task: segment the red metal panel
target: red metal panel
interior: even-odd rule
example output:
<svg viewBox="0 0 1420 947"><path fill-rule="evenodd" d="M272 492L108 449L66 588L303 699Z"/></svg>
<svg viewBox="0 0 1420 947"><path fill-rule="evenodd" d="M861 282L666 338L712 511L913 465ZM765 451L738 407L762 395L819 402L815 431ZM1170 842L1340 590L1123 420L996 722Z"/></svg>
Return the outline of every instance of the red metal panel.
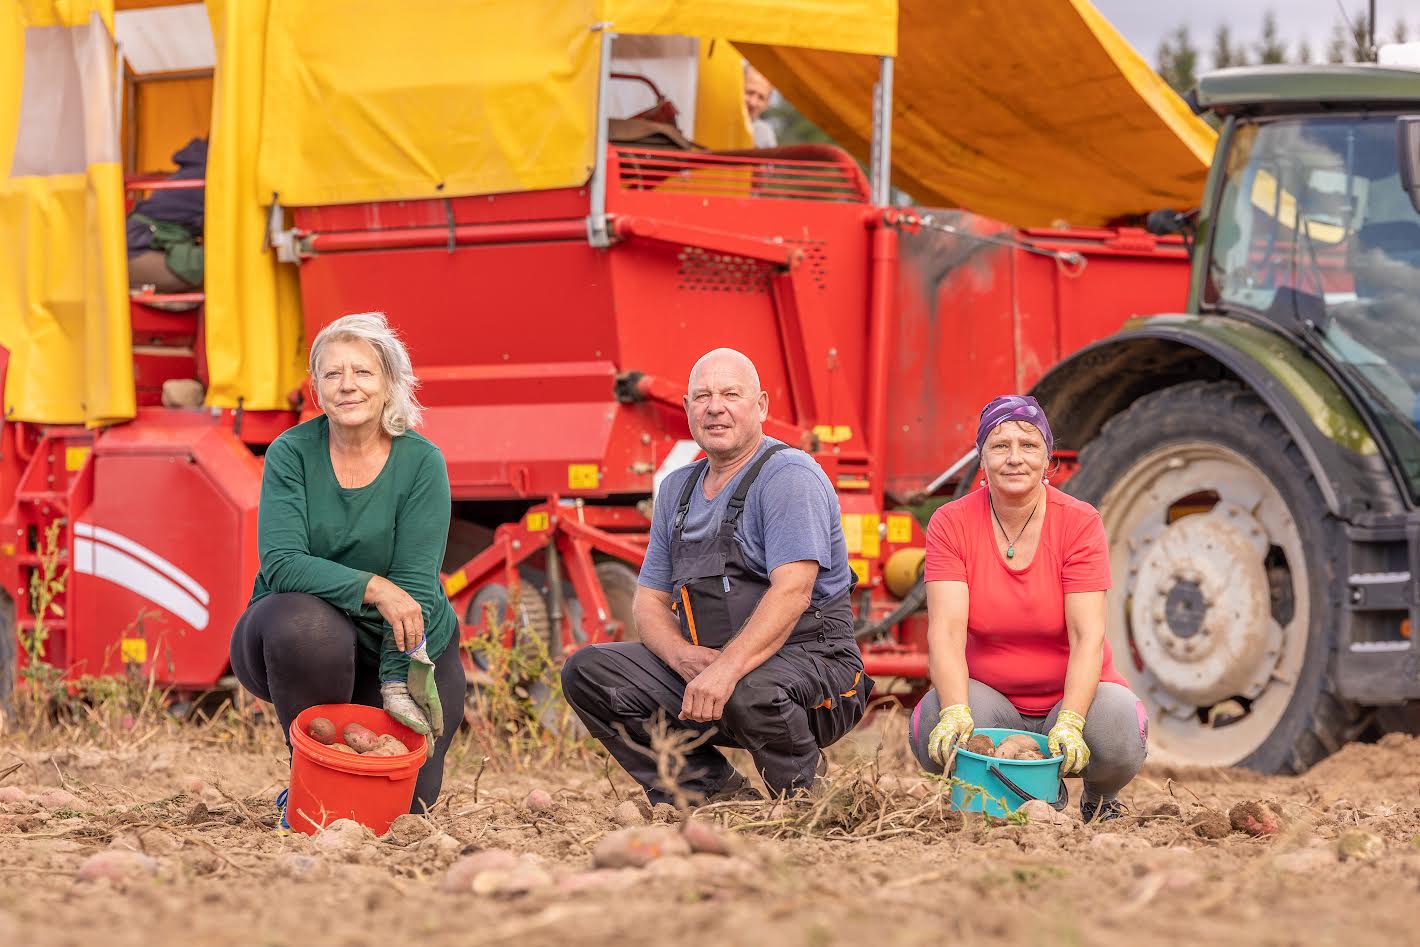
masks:
<svg viewBox="0 0 1420 947"><path fill-rule="evenodd" d="M375 310L385 311L406 340L417 369L442 366L514 365L527 363L617 361L616 338L606 253L589 248L584 242L476 246L457 249L396 250L322 255L301 266L301 285L308 340L333 319L348 313Z"/></svg>
<svg viewBox="0 0 1420 947"><path fill-rule="evenodd" d="M1137 314L1181 310L1186 302L1189 260L1177 240L1159 243L1140 230L1014 231L1000 224L961 213L932 212L964 234L925 231L903 235L893 381L889 382L888 490L899 499L910 500L972 448L978 411L994 395L1029 390L1052 365L1090 342L1116 331L1125 320ZM1080 254L1083 266L1034 253L1031 249Z"/></svg>
<svg viewBox="0 0 1420 947"><path fill-rule="evenodd" d="M577 219L585 217L588 211L588 199L585 188L453 198L448 201L427 200L380 202L293 209L294 226L304 231L330 232L376 230L410 227L447 227L451 215L455 224L469 224Z"/></svg>
<svg viewBox="0 0 1420 947"><path fill-rule="evenodd" d="M230 631L249 598L256 571L256 515L260 483L260 464L232 433L197 415L167 412L178 423L134 422L99 438L94 449L92 502L71 511L74 542L71 552L71 621L76 625L67 669L71 675L118 672L122 667L120 644L122 638L144 637L147 660L141 670L162 684L188 690L212 687L227 669Z"/></svg>

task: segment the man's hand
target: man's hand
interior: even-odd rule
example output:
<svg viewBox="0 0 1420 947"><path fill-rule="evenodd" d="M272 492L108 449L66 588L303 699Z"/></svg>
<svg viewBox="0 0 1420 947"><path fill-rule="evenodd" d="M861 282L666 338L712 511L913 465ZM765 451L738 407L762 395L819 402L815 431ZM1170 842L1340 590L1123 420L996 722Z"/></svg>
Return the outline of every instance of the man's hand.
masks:
<svg viewBox="0 0 1420 947"><path fill-rule="evenodd" d="M700 722L712 722L721 718L726 703L743 675L724 660L717 660L694 677L687 686L679 719Z"/></svg>
<svg viewBox="0 0 1420 947"><path fill-rule="evenodd" d="M676 650L667 663L688 683L694 679L721 656L718 650L687 643Z"/></svg>

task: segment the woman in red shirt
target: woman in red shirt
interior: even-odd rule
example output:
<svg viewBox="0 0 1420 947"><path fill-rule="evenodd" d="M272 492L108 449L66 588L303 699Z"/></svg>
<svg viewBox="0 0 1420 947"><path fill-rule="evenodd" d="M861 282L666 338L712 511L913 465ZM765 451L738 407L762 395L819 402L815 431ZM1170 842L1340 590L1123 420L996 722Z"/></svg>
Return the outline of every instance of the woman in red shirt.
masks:
<svg viewBox="0 0 1420 947"><path fill-rule="evenodd" d="M1093 507L1048 485L1046 474L1054 444L1044 412L1033 397L1009 395L994 399L981 413L976 441L986 486L939 509L929 522L925 569L929 618L929 663L933 688L915 708L911 723L912 748L923 768L939 773L953 743L964 743L976 726L1010 728L1047 734L1051 753L1065 756L1063 772L1084 776L1081 810L1085 820L1115 818L1122 812L1115 796L1138 773L1146 755L1147 717L1143 706L1114 668L1105 634L1105 596L1110 584L1109 555L1101 517Z"/></svg>

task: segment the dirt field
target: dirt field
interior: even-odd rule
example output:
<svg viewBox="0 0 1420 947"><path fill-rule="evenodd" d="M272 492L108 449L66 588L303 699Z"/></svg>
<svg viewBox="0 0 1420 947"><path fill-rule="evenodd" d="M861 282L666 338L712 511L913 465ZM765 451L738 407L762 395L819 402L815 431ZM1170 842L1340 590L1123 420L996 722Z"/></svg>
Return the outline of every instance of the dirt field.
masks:
<svg viewBox="0 0 1420 947"><path fill-rule="evenodd" d="M1147 771L1124 796L1135 815L1100 827L1079 824L958 825L932 804L933 789L906 762L895 720L864 730L835 752L834 772L846 801L818 809L812 826L804 811L731 806L715 813L734 830L735 855L666 857L642 869L589 871L596 842L619 827L613 816L631 787L595 759L554 769L484 765L471 746L453 754L445 795L428 820L409 820L382 842L356 834L316 840L272 831L272 798L285 783L284 751L271 728L243 736L229 729L165 727L67 741L11 735L0 746L0 796L24 794L0 808L0 945L95 947L190 945L738 944L1345 944L1420 944L1420 741L1394 734L1376 745L1351 745L1301 778L1263 778L1243 771ZM1188 823L1206 807L1221 812L1245 800L1277 803L1286 823L1275 836L1204 838ZM79 880L80 868L92 854L119 847L146 851L155 873L124 882ZM479 849L504 849L522 858L515 867L444 892L449 864ZM534 787L553 794L551 807L532 813L522 803Z"/></svg>

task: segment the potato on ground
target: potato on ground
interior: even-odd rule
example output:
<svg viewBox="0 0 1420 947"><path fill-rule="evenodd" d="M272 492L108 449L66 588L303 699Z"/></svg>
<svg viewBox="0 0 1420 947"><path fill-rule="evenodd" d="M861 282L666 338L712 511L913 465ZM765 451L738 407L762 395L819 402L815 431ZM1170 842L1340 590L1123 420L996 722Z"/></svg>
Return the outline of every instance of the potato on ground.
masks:
<svg viewBox="0 0 1420 947"><path fill-rule="evenodd" d="M1231 828L1256 837L1275 835L1285 826L1279 815L1271 809L1255 801L1246 801L1233 806L1228 812Z"/></svg>
<svg viewBox="0 0 1420 947"><path fill-rule="evenodd" d="M669 827L652 827L623 829L611 833L598 842L593 853L594 864L600 868L643 867L656 859L668 856L687 855L691 852L690 844L681 833Z"/></svg>

